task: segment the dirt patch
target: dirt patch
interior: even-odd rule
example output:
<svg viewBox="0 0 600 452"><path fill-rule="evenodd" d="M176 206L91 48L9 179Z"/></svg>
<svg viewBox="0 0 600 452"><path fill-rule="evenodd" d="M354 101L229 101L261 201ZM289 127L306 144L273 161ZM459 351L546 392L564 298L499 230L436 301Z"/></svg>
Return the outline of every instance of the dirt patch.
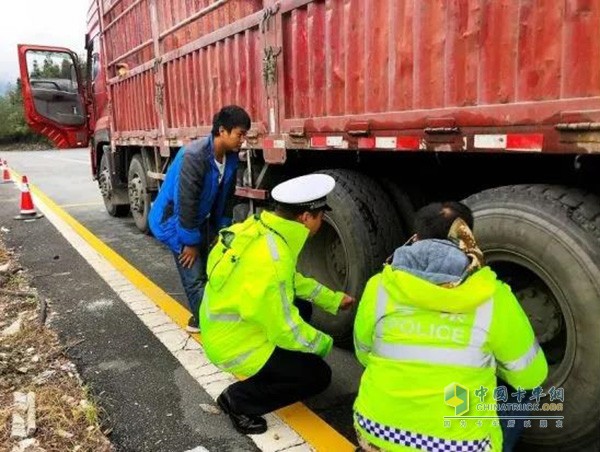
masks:
<svg viewBox="0 0 600 452"><path fill-rule="evenodd" d="M49 142L43 141L41 142L28 142L8 143L0 144L0 152L21 151L37 151L50 150L54 148L54 145Z"/></svg>
<svg viewBox="0 0 600 452"><path fill-rule="evenodd" d="M101 452L114 450L106 436L109 432L104 427L106 418L81 380L74 365L64 353L72 344L62 345L53 331L41 324L39 299L28 283L27 273L18 264L14 255L8 252L0 240L0 452L18 450L20 439L11 437L12 419L14 408L14 392L35 392L36 432L29 437L39 446L25 450Z"/></svg>

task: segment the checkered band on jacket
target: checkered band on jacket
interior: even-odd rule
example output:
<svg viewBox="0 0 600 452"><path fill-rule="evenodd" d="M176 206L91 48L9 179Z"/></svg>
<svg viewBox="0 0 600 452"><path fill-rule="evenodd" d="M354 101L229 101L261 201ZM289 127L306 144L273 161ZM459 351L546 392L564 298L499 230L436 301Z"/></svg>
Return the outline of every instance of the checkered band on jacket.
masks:
<svg viewBox="0 0 600 452"><path fill-rule="evenodd" d="M491 442L489 438L485 438L480 440L449 440L407 431L378 423L364 417L355 411L355 417L358 425L370 434L380 439L399 445L430 452L486 452L491 450Z"/></svg>

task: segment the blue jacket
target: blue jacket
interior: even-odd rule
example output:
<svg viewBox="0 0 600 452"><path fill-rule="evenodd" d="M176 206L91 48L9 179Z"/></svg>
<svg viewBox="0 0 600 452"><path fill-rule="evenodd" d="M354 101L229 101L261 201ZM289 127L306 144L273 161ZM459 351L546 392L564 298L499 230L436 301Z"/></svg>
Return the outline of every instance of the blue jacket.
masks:
<svg viewBox="0 0 600 452"><path fill-rule="evenodd" d="M164 182L151 208L149 216L149 226L154 236L173 251L179 253L184 245L195 246L208 242L207 233L215 233L220 229L230 225L233 207L232 202L235 189L236 173L239 160L236 153L227 154L225 168L222 183L218 183L219 172L214 159L214 147L212 135L203 139L192 142L180 149L167 171Z"/></svg>

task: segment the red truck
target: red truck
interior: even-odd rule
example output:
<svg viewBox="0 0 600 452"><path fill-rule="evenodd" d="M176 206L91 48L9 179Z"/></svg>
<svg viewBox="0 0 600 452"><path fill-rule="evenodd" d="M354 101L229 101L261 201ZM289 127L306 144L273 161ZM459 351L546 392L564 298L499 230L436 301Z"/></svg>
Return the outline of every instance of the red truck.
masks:
<svg viewBox="0 0 600 452"><path fill-rule="evenodd" d="M549 414L565 416L562 428L551 421L546 429L534 423L525 438L530 448L576 450L598 442L600 408L600 0L531 1L514 0L92 0L88 13L87 74L79 74L75 55L67 49L28 45L18 46L26 112L30 126L51 138L58 148L90 145L92 173L97 180L110 216L132 215L140 229L147 232L147 212L171 159L183 144L209 133L212 115L223 105L235 103L247 109L254 121L247 137L244 168L238 179L239 217L266 204L270 186L284 178L317 171L329 173L338 180L325 225L301 255L304 269L328 284L359 296L367 278L377 271L387 256L410 235L414 210L432 200L465 198L476 214L476 233L490 265L513 289L529 315L552 370L544 388L564 388L564 410ZM352 314L334 318L324 314L315 321L342 343L351 341ZM47 61L61 70L50 75L43 70Z"/></svg>

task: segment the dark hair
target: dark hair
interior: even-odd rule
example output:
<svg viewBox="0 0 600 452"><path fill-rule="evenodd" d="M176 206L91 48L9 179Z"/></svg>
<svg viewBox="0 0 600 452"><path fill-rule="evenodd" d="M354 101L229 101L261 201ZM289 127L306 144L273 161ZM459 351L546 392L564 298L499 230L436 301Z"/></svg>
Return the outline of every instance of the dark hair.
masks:
<svg viewBox="0 0 600 452"><path fill-rule="evenodd" d="M249 130L251 126L251 119L247 112L241 107L234 105L222 107L219 112L214 115L213 120L212 130L211 132L213 136L218 136L220 127L222 127L230 133L233 128L238 127Z"/></svg>
<svg viewBox="0 0 600 452"><path fill-rule="evenodd" d="M293 220L304 213L304 212L308 212L313 218L320 212L325 210L323 209L314 209L310 210L303 206L292 206L294 205L275 203L275 210L278 215L285 219L289 220Z"/></svg>
<svg viewBox="0 0 600 452"><path fill-rule="evenodd" d="M434 202L423 207L416 213L415 220L415 231L419 240L430 239L446 239L453 222L459 217L466 222L469 228L473 229L473 215L471 209L463 203L454 201L449 201L445 202Z"/></svg>

